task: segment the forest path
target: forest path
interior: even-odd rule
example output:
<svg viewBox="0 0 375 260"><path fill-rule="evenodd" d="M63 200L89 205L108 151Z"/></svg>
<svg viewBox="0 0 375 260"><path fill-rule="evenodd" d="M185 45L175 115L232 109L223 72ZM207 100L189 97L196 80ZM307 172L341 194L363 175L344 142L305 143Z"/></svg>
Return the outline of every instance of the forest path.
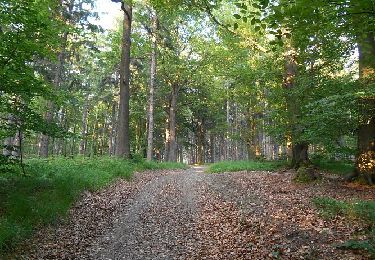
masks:
<svg viewBox="0 0 375 260"><path fill-rule="evenodd" d="M307 185L296 184L292 180L293 174L256 171L252 172L246 171L232 173L204 174L205 167L193 167L187 170L167 171L163 170L136 173L132 181L120 180L102 191L85 193L71 211L67 221L51 227L42 229L32 238L19 248L17 255L13 255L8 259L126 259L130 260L145 259L279 259L371 259L367 255L336 249L337 243L345 242L366 228L365 226L347 221L342 216L327 220L320 217L312 201L316 197L329 197L342 200L356 198L370 200L375 200L375 189L350 187L333 176L329 176L318 183Z"/></svg>
<svg viewBox="0 0 375 260"><path fill-rule="evenodd" d="M196 166L184 171L176 171L164 176L155 179L150 182L123 207L113 229L111 230L102 237L101 247L91 250L94 259L185 259L186 256L190 256L199 251L196 247L198 239L196 231L197 220L199 217L198 202L202 195L202 188L204 177L202 174L206 168Z"/></svg>

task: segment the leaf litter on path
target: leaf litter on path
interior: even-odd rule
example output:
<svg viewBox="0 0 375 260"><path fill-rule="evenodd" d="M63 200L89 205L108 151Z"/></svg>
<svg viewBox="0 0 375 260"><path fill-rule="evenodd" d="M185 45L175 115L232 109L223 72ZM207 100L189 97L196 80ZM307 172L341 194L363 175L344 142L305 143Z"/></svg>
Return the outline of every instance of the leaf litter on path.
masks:
<svg viewBox="0 0 375 260"><path fill-rule="evenodd" d="M375 198L375 190L348 186L334 178L324 178L322 182L310 185L293 184L291 173L280 174L267 172L244 172L216 174L205 174L198 168L184 171L152 171L136 174L132 182L120 180L102 191L92 193L86 192L71 210L67 219L56 225L40 229L34 237L24 243L10 259L208 259L371 259L367 255L337 249L336 244L348 240L365 228L361 223L353 223L341 216L330 219L323 219L318 213L311 201L314 197L328 196L336 199L349 199L356 198L370 200Z"/></svg>

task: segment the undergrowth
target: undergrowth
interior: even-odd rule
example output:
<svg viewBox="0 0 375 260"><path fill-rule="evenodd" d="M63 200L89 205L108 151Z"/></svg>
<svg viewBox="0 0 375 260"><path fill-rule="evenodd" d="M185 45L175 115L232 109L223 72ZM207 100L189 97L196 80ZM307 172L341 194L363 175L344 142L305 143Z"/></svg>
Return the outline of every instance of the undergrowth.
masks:
<svg viewBox="0 0 375 260"><path fill-rule="evenodd" d="M349 201L342 201L324 197L319 197L314 199L313 198L313 202L319 210L321 215L326 218L332 218L338 215L344 216L348 218L348 221L360 221L364 223L368 228L366 231L366 235L367 239L363 240L355 240L357 239L350 240L342 244L337 245L337 247L343 249L360 250L364 250L368 252L375 260L375 201L365 201L361 200Z"/></svg>
<svg viewBox="0 0 375 260"><path fill-rule="evenodd" d="M93 191L100 189L108 185L118 178L130 179L134 171L140 171L150 169L170 169L185 168L185 165L176 163L165 163L147 162L143 160L135 160L129 161L120 159L102 158L96 158L90 159L80 158L72 159L57 158L48 160L38 159L29 159L25 165L27 176L23 176L17 166L0 167L0 254L8 250L21 241L32 234L37 226L56 223L61 219L67 215L68 210L84 190Z"/></svg>
<svg viewBox="0 0 375 260"><path fill-rule="evenodd" d="M214 173L225 172L231 172L247 170L250 171L273 171L277 170L286 166L288 164L284 161L223 161L221 162L215 163L210 165L208 169L208 172Z"/></svg>
<svg viewBox="0 0 375 260"><path fill-rule="evenodd" d="M354 170L354 163L349 161L341 161L321 160L313 160L313 164L319 167L319 169L327 171L333 173L341 175L346 175L352 173Z"/></svg>

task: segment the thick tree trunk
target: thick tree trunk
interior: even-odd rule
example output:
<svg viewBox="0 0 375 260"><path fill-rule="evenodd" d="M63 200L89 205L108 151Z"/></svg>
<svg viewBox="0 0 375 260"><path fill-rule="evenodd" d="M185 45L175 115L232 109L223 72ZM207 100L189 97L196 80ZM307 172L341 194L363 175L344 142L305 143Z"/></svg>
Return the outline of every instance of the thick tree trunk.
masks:
<svg viewBox="0 0 375 260"><path fill-rule="evenodd" d="M359 113L358 140L358 148L355 165L356 175L360 175L365 177L369 184L375 184L375 115L375 97L371 96L366 96L358 100ZM359 56L359 73L360 79L365 88L375 83L375 40L373 32L368 32L365 39L361 39L358 44Z"/></svg>
<svg viewBox="0 0 375 260"><path fill-rule="evenodd" d="M176 125L176 117L177 101L179 88L176 84L172 86L171 96L171 100L169 114L169 136L168 145L169 149L168 154L168 161L171 162L176 162L177 160L177 146Z"/></svg>
<svg viewBox="0 0 375 260"><path fill-rule="evenodd" d="M123 29L122 48L121 60L120 69L120 94L119 113L116 150L116 156L120 157L129 158L130 156L130 148L129 113L129 108L130 94L129 90L130 78L130 59L131 37L132 11L132 6L124 3L122 5L122 9L124 13Z"/></svg>
<svg viewBox="0 0 375 260"><path fill-rule="evenodd" d="M308 154L308 143L298 143L292 145L292 162L291 164L293 168L298 168L309 163Z"/></svg>
<svg viewBox="0 0 375 260"><path fill-rule="evenodd" d="M292 93L295 87L295 78L297 74L297 69L296 56L295 51L290 47L286 56L286 61L285 66L286 74L284 78L284 87L287 91L286 96L287 110L289 122L289 126L292 146L292 150L291 167L296 168L300 167L302 164L306 164L309 160L308 155L308 143L299 140L303 130L302 130L298 119L301 114L301 108L299 103Z"/></svg>
<svg viewBox="0 0 375 260"><path fill-rule="evenodd" d="M151 48L152 48L151 54L150 83L149 89L148 110L148 125L147 146L147 160L151 162L153 155L153 143L154 121L154 96L156 77L156 63L157 39L156 37L158 22L156 13L152 18L152 33L151 38L152 44Z"/></svg>

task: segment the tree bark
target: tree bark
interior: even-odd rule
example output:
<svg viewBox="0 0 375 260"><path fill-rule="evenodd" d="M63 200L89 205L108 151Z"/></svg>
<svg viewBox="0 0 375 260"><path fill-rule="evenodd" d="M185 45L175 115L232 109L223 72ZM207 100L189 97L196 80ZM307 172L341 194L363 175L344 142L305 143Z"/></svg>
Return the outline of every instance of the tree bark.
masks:
<svg viewBox="0 0 375 260"><path fill-rule="evenodd" d="M285 69L286 73L284 79L284 87L286 90L286 100L287 110L289 122L289 127L292 146L291 144L292 154L291 163L291 167L295 168L299 168L302 164L306 164L309 160L308 155L308 143L304 142L300 140L300 136L303 130L299 124L299 118L301 114L301 110L300 103L293 94L293 90L296 86L295 85L295 78L297 74L297 67L296 56L295 52L293 48L289 48L286 57Z"/></svg>
<svg viewBox="0 0 375 260"><path fill-rule="evenodd" d="M197 163L201 165L202 164L204 164L205 160L205 133L204 124L203 120L199 122L198 121L197 134Z"/></svg>
<svg viewBox="0 0 375 260"><path fill-rule="evenodd" d="M83 109L82 122L81 135L81 139L79 149L79 153L80 155L84 155L85 153L87 140L87 121L88 115L89 99L89 95L87 94L85 98L85 101Z"/></svg>
<svg viewBox="0 0 375 260"><path fill-rule="evenodd" d="M158 20L156 13L152 18L152 25L151 46L152 52L151 50L150 83L149 88L148 111L148 115L147 117L148 121L148 125L147 148L147 160L151 162L153 155L153 143L154 121L154 95L156 79L156 69L157 47L157 40L156 36L157 32Z"/></svg>
<svg viewBox="0 0 375 260"><path fill-rule="evenodd" d="M114 141L116 130L115 132L116 124L116 110L117 104L115 101L112 105L112 110L110 128L109 133L108 148L108 152L109 156L115 155L114 154Z"/></svg>
<svg viewBox="0 0 375 260"><path fill-rule="evenodd" d="M358 99L359 117L358 135L357 146L357 151L355 163L355 174L365 177L365 178L369 184L375 184L375 115L375 96L366 96ZM358 44L359 56L359 76L361 82L365 88L375 83L375 40L373 32L368 32L365 39L360 39Z"/></svg>
<svg viewBox="0 0 375 260"><path fill-rule="evenodd" d="M130 79L130 59L131 37L132 13L132 5L123 3L122 5L122 9L124 13L123 27L122 48L121 60L120 69L120 95L119 112L116 151L116 156L120 157L129 158L130 156L130 140L129 121L130 113L129 109L130 93L129 89Z"/></svg>
<svg viewBox="0 0 375 260"><path fill-rule="evenodd" d="M215 136L211 131L210 136L210 161L211 163L215 163Z"/></svg>
<svg viewBox="0 0 375 260"><path fill-rule="evenodd" d="M171 162L176 162L177 160L177 146L176 125L176 117L177 101L179 88L176 84L172 86L171 96L171 100L169 114L169 129L168 152L168 161Z"/></svg>

